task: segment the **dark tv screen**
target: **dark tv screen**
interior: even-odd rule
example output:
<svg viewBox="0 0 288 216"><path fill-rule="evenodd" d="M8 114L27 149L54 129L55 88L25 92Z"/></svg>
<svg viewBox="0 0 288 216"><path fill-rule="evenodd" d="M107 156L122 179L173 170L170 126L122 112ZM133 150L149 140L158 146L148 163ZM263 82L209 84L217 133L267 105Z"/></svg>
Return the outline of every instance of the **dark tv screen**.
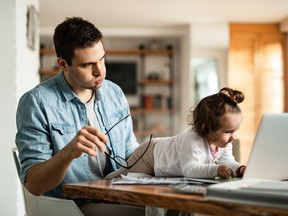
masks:
<svg viewBox="0 0 288 216"><path fill-rule="evenodd" d="M114 62L106 62L106 79L111 81L119 85L122 89L125 94L136 94L137 92L137 63L135 62L116 62L112 61Z"/></svg>

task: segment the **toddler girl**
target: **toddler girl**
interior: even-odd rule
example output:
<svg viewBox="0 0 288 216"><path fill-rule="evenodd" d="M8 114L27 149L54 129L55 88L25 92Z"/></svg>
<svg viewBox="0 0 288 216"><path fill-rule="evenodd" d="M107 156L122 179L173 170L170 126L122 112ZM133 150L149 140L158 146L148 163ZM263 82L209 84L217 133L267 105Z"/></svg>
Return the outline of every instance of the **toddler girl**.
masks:
<svg viewBox="0 0 288 216"><path fill-rule="evenodd" d="M235 159L232 153L232 141L236 138L236 134L242 122L242 115L238 104L244 100L244 94L240 91L225 87L215 94L206 97L200 101L194 110L191 109L191 114L188 119L188 124L192 126L191 130L172 137L167 137L153 138L148 149L149 140L142 143L128 159L128 164L132 164L143 155L143 156L131 169L121 168L107 175L104 179L110 179L129 172L137 172L149 174L155 176L182 176L194 178L213 178L217 176L227 178L236 176L241 177L245 170L245 166L241 166Z"/></svg>

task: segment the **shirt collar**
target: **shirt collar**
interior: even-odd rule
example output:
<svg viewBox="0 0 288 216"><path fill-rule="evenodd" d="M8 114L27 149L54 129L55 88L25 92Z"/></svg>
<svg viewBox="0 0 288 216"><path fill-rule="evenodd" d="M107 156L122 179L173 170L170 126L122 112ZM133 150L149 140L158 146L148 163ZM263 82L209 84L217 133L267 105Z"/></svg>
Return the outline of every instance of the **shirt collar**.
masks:
<svg viewBox="0 0 288 216"><path fill-rule="evenodd" d="M57 81L64 96L67 102L75 98L78 98L76 94L71 88L67 82L64 76L64 74L62 70L57 76ZM96 100L100 100L102 97L103 88L102 86L96 91L95 92L95 96ZM103 83L102 85L105 85L105 79Z"/></svg>

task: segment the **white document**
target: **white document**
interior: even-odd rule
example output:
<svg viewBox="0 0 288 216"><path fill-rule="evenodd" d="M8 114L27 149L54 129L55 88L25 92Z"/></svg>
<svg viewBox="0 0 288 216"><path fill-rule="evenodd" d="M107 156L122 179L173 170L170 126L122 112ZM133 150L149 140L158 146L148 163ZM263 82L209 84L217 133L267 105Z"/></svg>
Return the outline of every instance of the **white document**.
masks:
<svg viewBox="0 0 288 216"><path fill-rule="evenodd" d="M185 178L186 177L157 177L142 173L128 173L127 176L123 175L120 176L123 178L117 181L113 182L113 184L158 184L163 185L188 182Z"/></svg>

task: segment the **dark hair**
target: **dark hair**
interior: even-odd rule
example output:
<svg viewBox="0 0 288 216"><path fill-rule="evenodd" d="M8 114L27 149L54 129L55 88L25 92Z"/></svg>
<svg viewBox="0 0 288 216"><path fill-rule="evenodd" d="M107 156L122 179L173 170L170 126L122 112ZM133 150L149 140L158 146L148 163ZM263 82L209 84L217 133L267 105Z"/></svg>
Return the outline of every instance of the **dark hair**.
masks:
<svg viewBox="0 0 288 216"><path fill-rule="evenodd" d="M71 65L72 60L74 56L74 50L77 48L84 48L89 46L93 46L96 43L103 38L102 33L90 22L79 17L74 17L70 18L66 18L66 20L58 25L55 29L53 39L56 53L58 57L62 57L66 61L68 65Z"/></svg>
<svg viewBox="0 0 288 216"><path fill-rule="evenodd" d="M206 97L201 100L198 104L194 110L190 109L191 114L188 118L188 125L192 125L192 129L200 136L206 138L210 132L215 132L221 128L220 117L227 113L240 113L241 111L237 104L242 102L244 99L244 94L240 91L236 90L226 87L224 87L217 93Z"/></svg>

